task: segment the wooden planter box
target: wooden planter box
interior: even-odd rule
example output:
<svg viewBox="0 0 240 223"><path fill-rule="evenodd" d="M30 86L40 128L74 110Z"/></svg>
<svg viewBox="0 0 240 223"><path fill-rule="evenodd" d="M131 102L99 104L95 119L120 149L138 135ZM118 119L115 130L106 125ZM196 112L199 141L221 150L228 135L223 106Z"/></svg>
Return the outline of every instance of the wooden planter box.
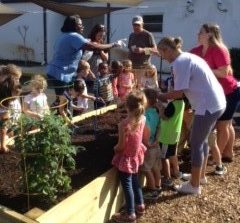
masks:
<svg viewBox="0 0 240 223"><path fill-rule="evenodd" d="M123 196L122 191L119 186L119 182L116 169L112 168L67 198L49 210L45 212L37 208L32 209L24 215L22 215L5 207L0 206L0 222L3 223L74 223L80 222L88 223L99 223L108 221L113 213L114 213L120 209L123 203ZM107 107L90 112L73 118L73 123L78 122L84 119L92 116L104 114L105 112L116 109L116 105L112 105Z"/></svg>

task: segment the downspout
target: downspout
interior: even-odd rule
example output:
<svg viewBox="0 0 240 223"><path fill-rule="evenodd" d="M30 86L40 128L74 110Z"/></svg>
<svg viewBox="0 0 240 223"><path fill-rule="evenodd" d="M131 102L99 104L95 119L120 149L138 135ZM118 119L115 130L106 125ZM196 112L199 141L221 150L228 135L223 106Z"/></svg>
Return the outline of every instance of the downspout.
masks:
<svg viewBox="0 0 240 223"><path fill-rule="evenodd" d="M47 53L47 17L46 8L43 8L43 35L44 39L43 37L44 51L44 62L43 62L45 66L48 62Z"/></svg>

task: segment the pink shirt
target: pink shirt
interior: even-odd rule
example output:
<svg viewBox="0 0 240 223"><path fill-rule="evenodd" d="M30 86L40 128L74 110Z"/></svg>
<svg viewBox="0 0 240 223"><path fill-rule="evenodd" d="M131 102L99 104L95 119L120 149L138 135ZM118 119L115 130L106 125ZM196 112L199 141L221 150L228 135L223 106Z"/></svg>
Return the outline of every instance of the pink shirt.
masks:
<svg viewBox="0 0 240 223"><path fill-rule="evenodd" d="M231 62L230 55L227 49L223 47L215 46L209 46L206 53L203 57L202 53L203 47L202 45L192 49L190 52L197 55L201 57L207 62L209 66L212 70L217 69L224 66L231 65ZM227 95L233 92L237 87L237 82L231 72L224 77L222 78L218 78L218 80L222 86L224 90L225 95Z"/></svg>
<svg viewBox="0 0 240 223"><path fill-rule="evenodd" d="M124 98L132 91L132 87L134 83L134 74L130 72L124 73L124 72L120 74L119 77L118 81L119 87L118 91L119 95L120 98ZM125 87L127 86L132 86L130 87Z"/></svg>
<svg viewBox="0 0 240 223"><path fill-rule="evenodd" d="M137 173L140 165L142 165L144 160L144 154L146 150L146 148L143 144L142 142L144 126L145 126L145 120L146 122L145 116L142 116L142 117L138 126L136 130L131 132L129 131L129 127L128 118L124 119L123 122L123 126L125 134L124 141L124 149L122 152L118 153L115 154L112 161L112 164L117 167L120 171L128 173Z"/></svg>
<svg viewBox="0 0 240 223"><path fill-rule="evenodd" d="M114 77L113 79L112 77L112 88L114 97L118 97L118 77Z"/></svg>

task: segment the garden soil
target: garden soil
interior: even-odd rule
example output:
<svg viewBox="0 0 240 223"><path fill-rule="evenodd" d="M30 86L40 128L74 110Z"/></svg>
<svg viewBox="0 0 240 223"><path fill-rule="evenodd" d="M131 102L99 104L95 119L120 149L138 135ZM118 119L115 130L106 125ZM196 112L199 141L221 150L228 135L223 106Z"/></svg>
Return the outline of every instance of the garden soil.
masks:
<svg viewBox="0 0 240 223"><path fill-rule="evenodd" d="M235 152L234 162L225 164L228 170L226 175L222 176L213 175L214 167L209 165L207 170L208 184L203 187L201 196L183 196L178 194L172 190L164 190L158 200L153 203L147 203L146 213L136 221L139 223L157 223L162 222L166 223L175 222L197 223L202 222L210 223L229 222L240 222L240 132L236 129ZM119 111L109 112L100 117L90 118L78 123L79 128L75 130L72 138L73 144L75 144L78 152L76 156L76 169L70 173L72 178L72 191L68 194L60 195L59 201L65 198L91 181L111 167L111 161L113 154L113 147L117 141L117 125L121 119L125 117L127 113ZM22 175L20 161L20 156L13 150L7 154L0 154L0 204L8 207L22 213L26 212L28 208L37 207L44 209L52 207L41 200L31 197L31 207L27 207L26 196L20 192L21 190L20 180ZM181 170L186 171L190 171L189 151L185 150L179 157ZM176 185L181 180L175 180Z"/></svg>

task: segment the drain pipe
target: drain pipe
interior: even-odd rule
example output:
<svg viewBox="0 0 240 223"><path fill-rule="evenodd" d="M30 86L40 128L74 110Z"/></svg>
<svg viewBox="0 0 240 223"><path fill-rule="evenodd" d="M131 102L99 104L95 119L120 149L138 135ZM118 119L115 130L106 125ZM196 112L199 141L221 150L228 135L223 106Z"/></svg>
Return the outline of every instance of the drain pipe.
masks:
<svg viewBox="0 0 240 223"><path fill-rule="evenodd" d="M44 45L44 64L45 66L48 62L48 60L47 56L48 58L47 51L47 17L46 8L43 8L43 31L44 41L43 39Z"/></svg>

